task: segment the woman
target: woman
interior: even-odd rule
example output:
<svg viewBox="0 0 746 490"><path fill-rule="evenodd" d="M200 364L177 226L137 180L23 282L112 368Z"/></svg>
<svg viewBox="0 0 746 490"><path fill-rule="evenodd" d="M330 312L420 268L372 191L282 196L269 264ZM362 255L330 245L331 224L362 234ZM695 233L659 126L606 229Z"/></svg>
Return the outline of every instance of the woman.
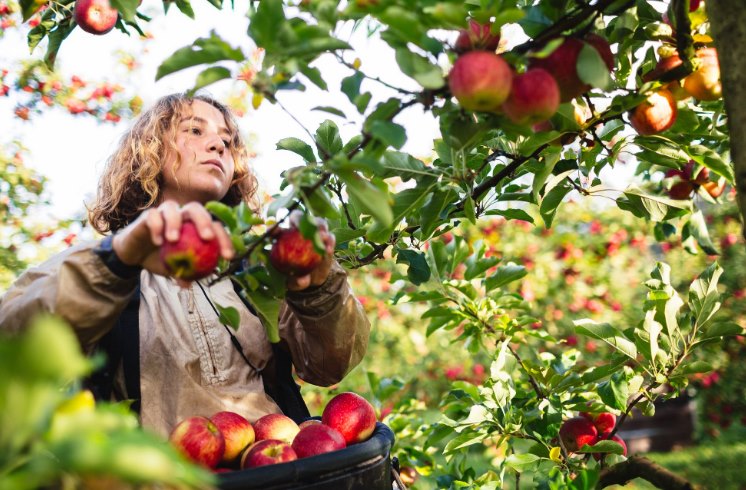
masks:
<svg viewBox="0 0 746 490"><path fill-rule="evenodd" d="M257 186L247 164L247 151L229 109L207 96L170 95L161 99L135 122L107 163L89 218L96 231L113 233L97 243L77 245L23 274L0 301L0 329L17 332L38 312L50 312L63 318L73 326L84 349L90 353L120 321L128 305L136 304L135 323L139 325L139 337L134 348L139 370L140 412L142 426L166 436L179 420L195 415L209 416L224 409L240 413L252 421L267 413L282 411L265 391L263 379L280 352L269 343L259 319L243 304L228 278L209 287L207 278L201 284L178 282L170 276L157 255L164 240L177 241L182 220L192 220L203 239L218 238L222 257L232 259L234 251L226 230L208 214L203 204L214 199L230 205L252 200ZM328 252L321 264L307 276L288 279L288 293L280 313L280 337L300 379L319 385L329 385L340 381L361 359L367 347L369 323L349 287L344 271L332 258L334 239L322 226L321 230ZM240 311L241 325L235 334L243 353L232 342L230 332L219 321L213 305L233 306ZM126 382L122 364L114 367L113 398L130 399L137 390ZM134 334L125 334L120 341L137 338L137 327Z"/></svg>

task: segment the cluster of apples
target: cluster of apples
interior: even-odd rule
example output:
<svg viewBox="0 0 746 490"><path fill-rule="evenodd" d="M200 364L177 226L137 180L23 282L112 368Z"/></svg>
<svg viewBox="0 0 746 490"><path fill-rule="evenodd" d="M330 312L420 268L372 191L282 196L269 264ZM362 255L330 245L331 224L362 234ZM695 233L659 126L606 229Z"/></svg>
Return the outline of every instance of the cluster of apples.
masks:
<svg viewBox="0 0 746 490"><path fill-rule="evenodd" d="M614 69L614 60L609 44L604 38L595 34L588 34L583 37L567 37L559 40L559 45L547 56L532 56L525 71L518 74L496 51L500 41L500 34L493 31L492 25L470 20L469 29L461 31L455 43L455 51L459 54L448 76L450 91L464 109L471 111L503 113L514 123L522 125L536 125L547 121L557 110L560 103L569 101L589 90L590 86L581 79L577 69L579 56L585 45L595 49L610 72Z"/></svg>
<svg viewBox="0 0 746 490"><path fill-rule="evenodd" d="M325 407L320 420L309 419L299 424L283 414L278 413L268 414L251 423L244 417L234 412L222 411L210 417L194 416L183 420L175 426L169 437L170 442L183 454L192 461L217 471L229 471L235 468L246 469L287 462L343 449L350 445L363 442L370 438L375 429L377 420L374 408L364 397L352 392L344 392L333 397Z"/></svg>
<svg viewBox="0 0 746 490"><path fill-rule="evenodd" d="M627 456L627 448L625 443L619 436L615 435L609 437L616 424L616 415L608 412L595 413L581 412L579 416L573 417L565 421L560 428L559 433L560 438L566 450L570 453L576 452L586 445L592 446L602 440L611 440L622 446L624 456ZM594 458L598 460L602 457L602 453L593 453Z"/></svg>
<svg viewBox="0 0 746 490"><path fill-rule="evenodd" d="M681 169L671 169L666 172L665 177L673 180L672 186L668 189L668 193L671 198L681 200L690 198L693 192L700 188L707 192L711 197L716 198L722 194L725 188L725 179L716 177L713 178L709 168L699 166L692 160L691 160Z"/></svg>
<svg viewBox="0 0 746 490"><path fill-rule="evenodd" d="M167 270L175 277L186 280L199 280L212 274L217 266L220 256L220 247L217 239L205 240L201 237L195 225L190 221L185 221L181 227L178 241L165 241L160 250L160 258ZM322 259L321 255L316 252L312 241L305 238L297 228L293 227L280 230L274 235L269 260L273 267L282 273L291 276L302 276L309 273L318 266Z"/></svg>

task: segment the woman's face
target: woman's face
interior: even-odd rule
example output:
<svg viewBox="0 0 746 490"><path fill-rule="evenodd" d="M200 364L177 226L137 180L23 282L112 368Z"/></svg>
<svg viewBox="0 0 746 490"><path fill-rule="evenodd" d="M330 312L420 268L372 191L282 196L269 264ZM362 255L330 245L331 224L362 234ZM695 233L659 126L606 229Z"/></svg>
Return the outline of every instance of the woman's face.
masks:
<svg viewBox="0 0 746 490"><path fill-rule="evenodd" d="M231 184L234 172L234 163L230 147L232 138L222 114L217 108L206 102L199 100L194 100L177 124L175 144L177 152L170 148L166 148L162 173L163 177L162 200L176 200L181 205L194 201L205 203L211 200L220 200L225 196Z"/></svg>

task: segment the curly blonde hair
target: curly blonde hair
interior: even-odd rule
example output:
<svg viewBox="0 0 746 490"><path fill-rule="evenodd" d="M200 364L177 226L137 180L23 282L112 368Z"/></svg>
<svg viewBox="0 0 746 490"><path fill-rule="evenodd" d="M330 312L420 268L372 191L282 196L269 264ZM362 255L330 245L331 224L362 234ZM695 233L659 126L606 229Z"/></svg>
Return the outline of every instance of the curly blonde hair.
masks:
<svg viewBox="0 0 746 490"><path fill-rule="evenodd" d="M247 147L239 131L237 123L229 108L209 96L199 95L172 94L162 97L148 110L141 115L121 139L118 147L108 159L99 183L96 199L88 209L89 220L94 229L103 234L120 230L136 219L144 210L158 203L161 197L163 180L163 160L168 144L172 151L176 151L175 142L178 122L187 112L195 100L209 103L223 114L231 139L229 148L235 163L235 170L229 190L221 202L233 207L243 201L256 208L257 179L249 167Z"/></svg>

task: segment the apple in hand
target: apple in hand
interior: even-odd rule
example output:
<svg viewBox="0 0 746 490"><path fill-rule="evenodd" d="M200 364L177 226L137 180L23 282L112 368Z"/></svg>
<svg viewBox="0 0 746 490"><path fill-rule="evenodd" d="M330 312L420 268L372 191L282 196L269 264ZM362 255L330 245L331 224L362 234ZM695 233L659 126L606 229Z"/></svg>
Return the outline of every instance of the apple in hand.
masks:
<svg viewBox="0 0 746 490"><path fill-rule="evenodd" d="M294 228L282 229L276 235L270 252L269 259L273 267L282 273L291 276L303 276L310 273L314 269L322 262L322 256L316 250L312 241L304 237L298 229Z"/></svg>
<svg viewBox="0 0 746 490"><path fill-rule="evenodd" d="M577 451L587 444L592 446L597 441L598 435L598 431L591 421L584 417L578 416L566 420L562 425L559 431L559 435L565 448L570 452Z"/></svg>
<svg viewBox="0 0 746 490"><path fill-rule="evenodd" d="M343 435L337 430L322 423L323 424L311 424L301 429L295 437L292 443L292 447L299 458L303 458L334 451L344 449L346 445Z"/></svg>
<svg viewBox="0 0 746 490"><path fill-rule="evenodd" d="M451 93L458 101L462 108L468 111L497 111L510 93L513 75L510 67L503 58L494 53L486 51L471 51L459 57L455 62L448 76L448 80Z"/></svg>
<svg viewBox="0 0 746 490"><path fill-rule="evenodd" d="M377 418L374 407L364 398L356 393L345 392L337 395L328 402L322 413L322 423L339 431L348 445L358 443L367 440L375 430Z"/></svg>
<svg viewBox="0 0 746 490"><path fill-rule="evenodd" d="M522 74L517 75L513 78L511 91L502 108L506 115L516 124L534 125L548 120L558 109L560 102L559 88L554 78L546 70L539 68L533 68Z"/></svg>
<svg viewBox="0 0 746 490"><path fill-rule="evenodd" d="M196 227L191 221L184 221L181 227L178 241L171 241L165 240L160 250L160 257L165 267L174 277L188 281L197 280L210 275L216 268L220 255L220 247L217 237L210 240L202 240Z"/></svg>
<svg viewBox="0 0 746 490"><path fill-rule="evenodd" d="M286 442L274 439L266 439L257 442L248 448L241 457L241 468L244 469L252 468L286 462L295 460L298 458L292 447Z"/></svg>
<svg viewBox="0 0 746 490"><path fill-rule="evenodd" d="M279 413L272 413L263 416L254 422L254 427L255 437L257 441L269 439L274 439L283 441L290 444L300 429L294 420L283 414Z"/></svg>
<svg viewBox="0 0 746 490"><path fill-rule="evenodd" d="M116 23L118 16L118 11L110 5L109 0L76 0L73 14L75 22L86 32L97 35L102 35L112 30Z"/></svg>
<svg viewBox="0 0 746 490"><path fill-rule="evenodd" d="M225 440L225 449L222 461L228 463L236 459L248 446L254 442L255 435L253 427L248 420L239 414L229 411L222 411L213 415L210 420L221 432Z"/></svg>
<svg viewBox="0 0 746 490"><path fill-rule="evenodd" d="M194 416L183 420L175 426L169 437L170 442L183 454L191 460L208 468L215 468L222 458L225 450L225 440L219 429L207 417Z"/></svg>

